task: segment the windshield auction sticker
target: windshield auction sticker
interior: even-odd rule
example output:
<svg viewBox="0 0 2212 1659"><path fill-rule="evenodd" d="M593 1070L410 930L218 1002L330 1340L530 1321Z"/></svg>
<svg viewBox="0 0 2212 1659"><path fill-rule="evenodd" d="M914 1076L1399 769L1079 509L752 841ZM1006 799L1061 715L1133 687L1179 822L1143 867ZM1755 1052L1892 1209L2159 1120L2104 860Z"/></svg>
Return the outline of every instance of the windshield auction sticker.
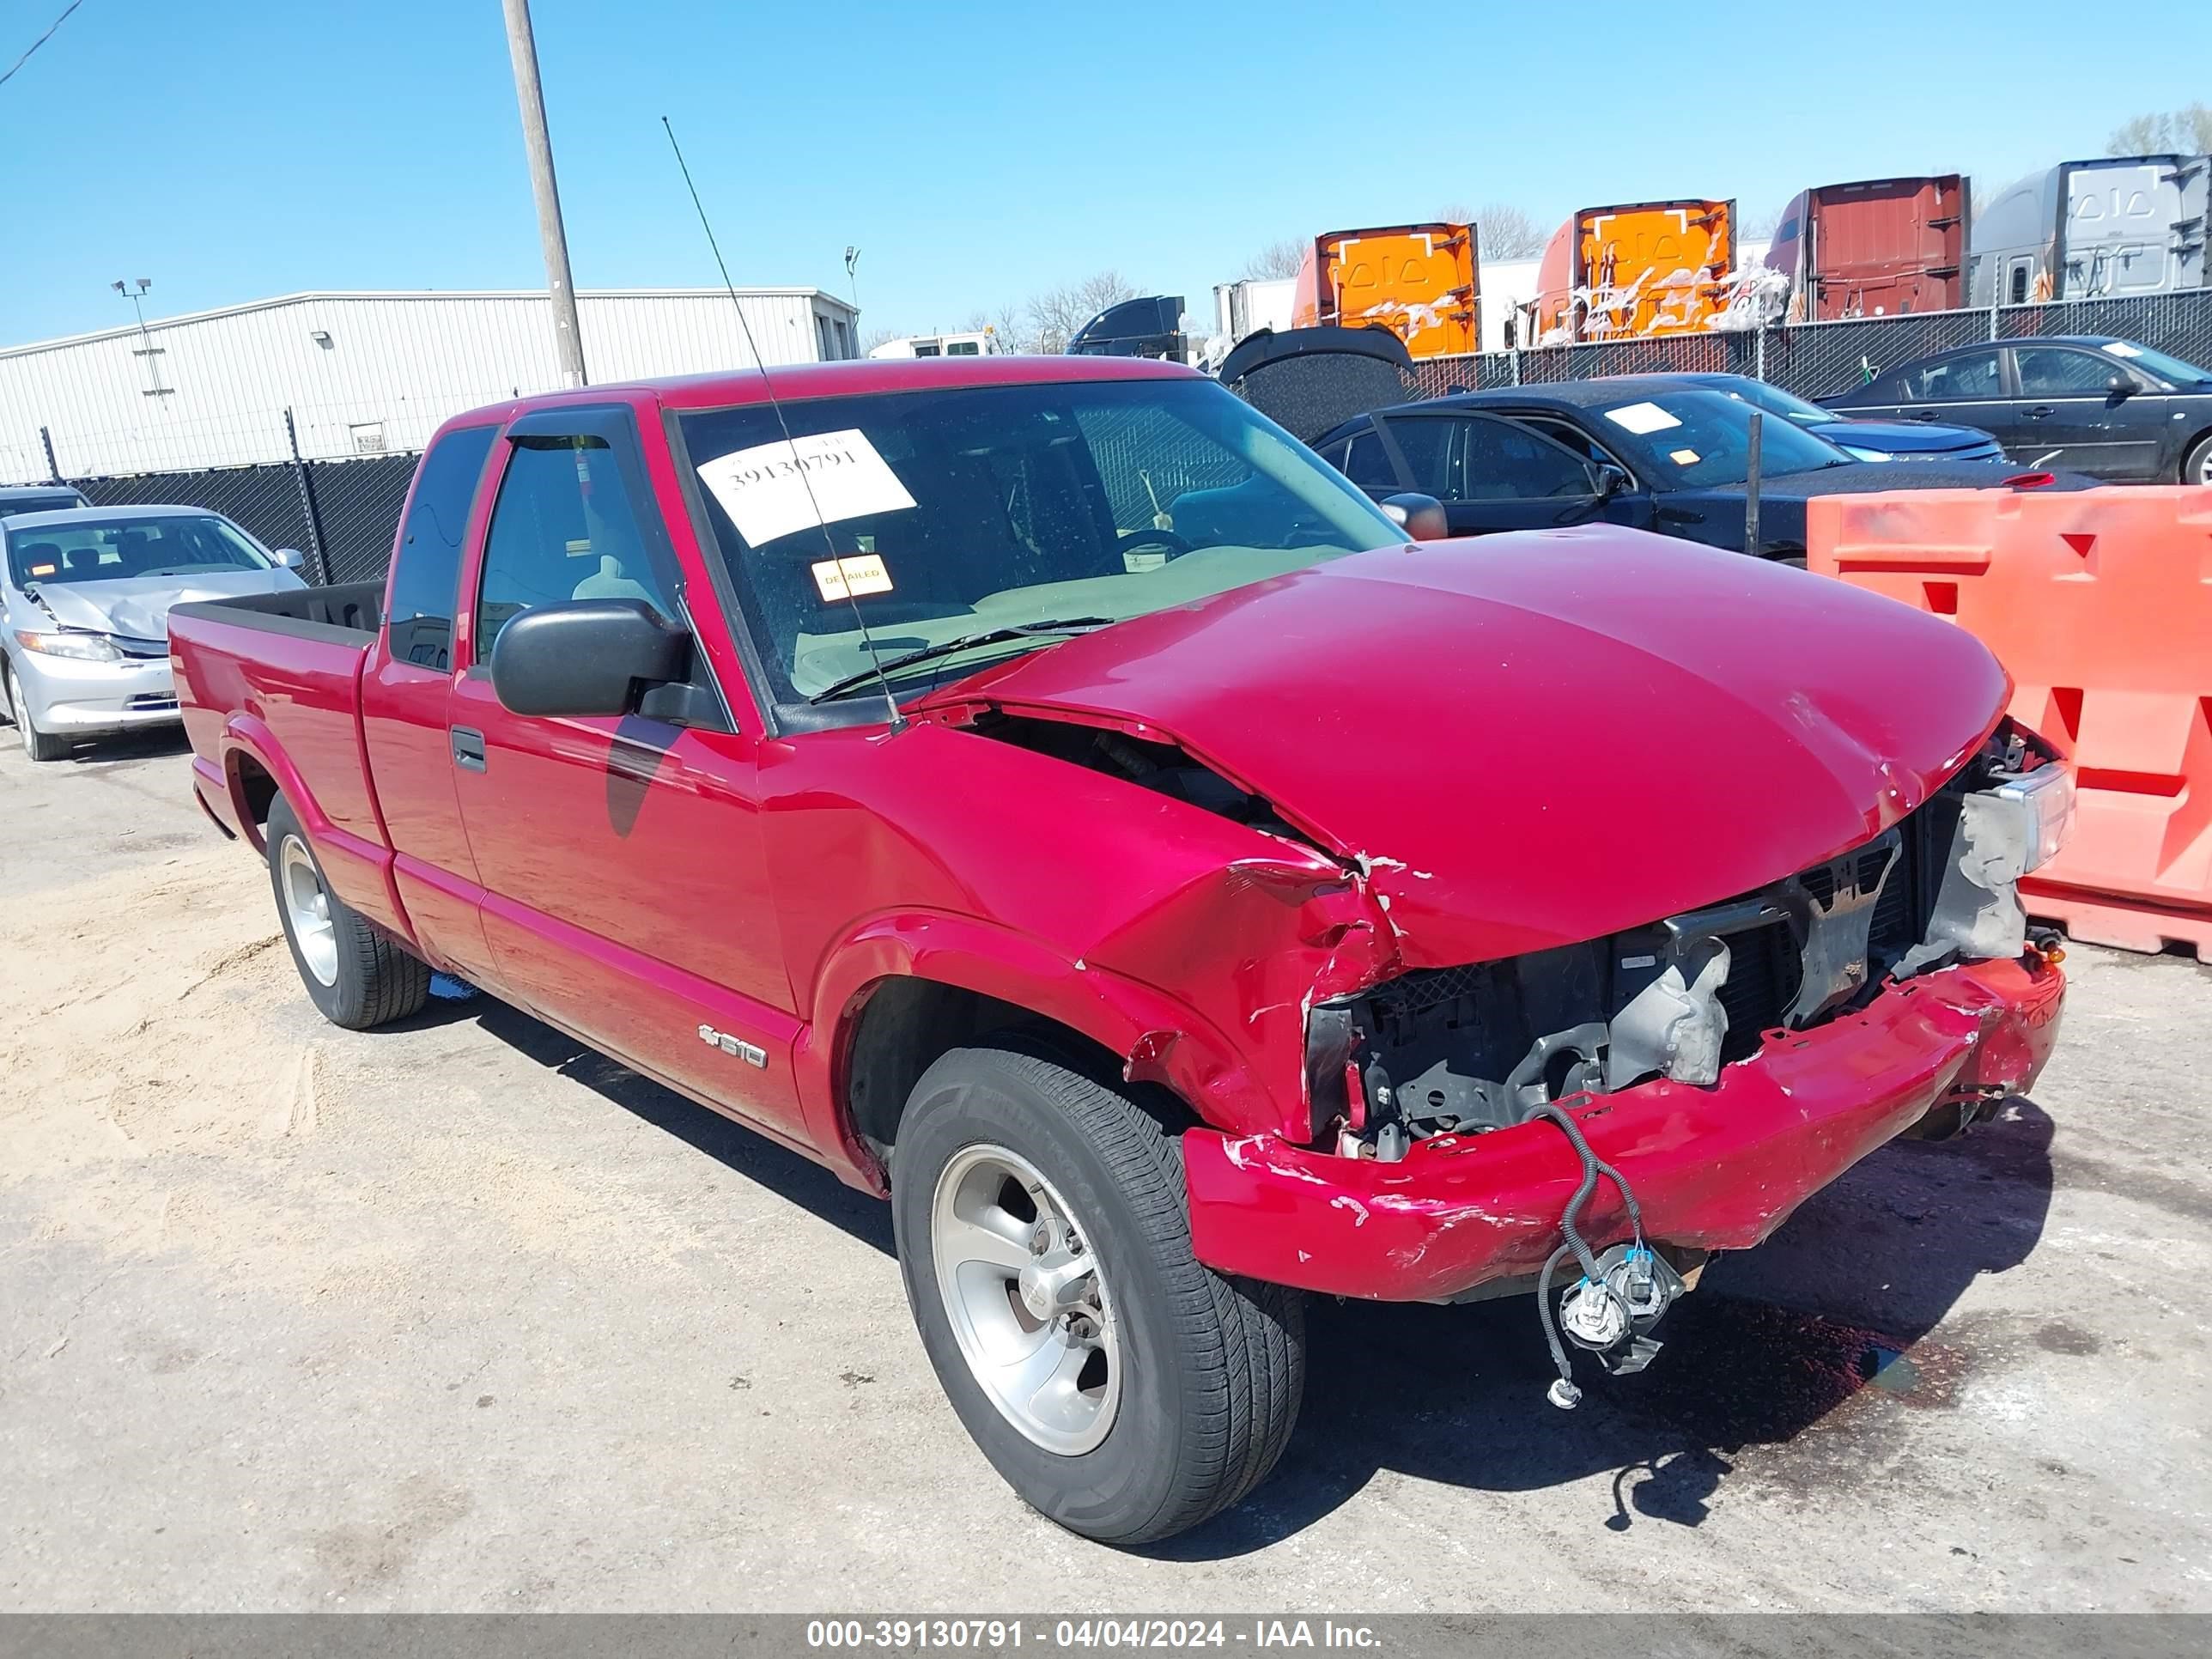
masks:
<svg viewBox="0 0 2212 1659"><path fill-rule="evenodd" d="M891 592L894 586L879 555L867 554L814 562L811 568L823 601Z"/></svg>
<svg viewBox="0 0 2212 1659"><path fill-rule="evenodd" d="M750 545L757 548L801 530L873 514L914 507L916 502L863 432L849 429L779 441L738 451L699 464L696 473Z"/></svg>
<svg viewBox="0 0 2212 1659"><path fill-rule="evenodd" d="M1644 434L1679 426L1682 423L1677 417L1655 404L1646 401L1635 403L1605 411L1606 418L1632 433Z"/></svg>

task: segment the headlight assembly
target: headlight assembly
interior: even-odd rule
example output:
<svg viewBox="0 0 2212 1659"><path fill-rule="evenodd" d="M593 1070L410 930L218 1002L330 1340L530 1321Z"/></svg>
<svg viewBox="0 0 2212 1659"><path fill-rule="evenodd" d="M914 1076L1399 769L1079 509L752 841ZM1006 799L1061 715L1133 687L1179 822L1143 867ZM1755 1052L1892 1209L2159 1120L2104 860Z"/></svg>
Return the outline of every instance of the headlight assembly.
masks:
<svg viewBox="0 0 2212 1659"><path fill-rule="evenodd" d="M2069 833L2075 810L2075 790L2071 771L2063 763L2054 761L2002 783L1994 793L2003 799L2018 803L2027 817L2025 871L2033 872L2057 854Z"/></svg>
<svg viewBox="0 0 2212 1659"><path fill-rule="evenodd" d="M123 654L106 635L82 631L43 632L19 630L15 636L25 649L45 655L99 662L115 662L124 660Z"/></svg>

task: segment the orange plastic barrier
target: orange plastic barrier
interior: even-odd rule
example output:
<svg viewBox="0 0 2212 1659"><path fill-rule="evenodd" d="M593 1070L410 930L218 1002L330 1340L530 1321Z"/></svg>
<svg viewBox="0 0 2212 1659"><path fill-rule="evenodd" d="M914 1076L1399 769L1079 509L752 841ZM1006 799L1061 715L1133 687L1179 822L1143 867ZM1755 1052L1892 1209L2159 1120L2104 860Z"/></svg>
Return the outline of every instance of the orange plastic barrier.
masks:
<svg viewBox="0 0 2212 1659"><path fill-rule="evenodd" d="M2182 944L2212 962L2212 489L2164 486L2057 493L1981 490L1814 497L1808 511L1808 567L1954 620L1990 645L2016 683L2010 712L2059 746L2076 767L2079 811L2067 847L2022 884L2031 915L2059 922L2080 939L2148 952ZM1869 665L1909 696L1911 664Z"/></svg>

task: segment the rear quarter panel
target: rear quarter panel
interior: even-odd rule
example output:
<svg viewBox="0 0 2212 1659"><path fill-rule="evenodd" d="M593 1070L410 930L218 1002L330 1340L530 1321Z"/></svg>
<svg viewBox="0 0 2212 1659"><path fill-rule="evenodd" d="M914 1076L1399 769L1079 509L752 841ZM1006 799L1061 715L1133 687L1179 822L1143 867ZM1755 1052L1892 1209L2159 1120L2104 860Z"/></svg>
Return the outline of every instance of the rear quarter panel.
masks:
<svg viewBox="0 0 2212 1659"><path fill-rule="evenodd" d="M194 772L206 791L221 790L231 808L227 819L258 845L243 795L244 763L250 761L266 771L301 820L334 894L404 937L409 932L390 884L390 856L367 772L360 720L360 675L369 641L341 629L302 623L300 631L280 631L221 618L219 606L189 605L172 612L171 643L179 710L194 752Z"/></svg>

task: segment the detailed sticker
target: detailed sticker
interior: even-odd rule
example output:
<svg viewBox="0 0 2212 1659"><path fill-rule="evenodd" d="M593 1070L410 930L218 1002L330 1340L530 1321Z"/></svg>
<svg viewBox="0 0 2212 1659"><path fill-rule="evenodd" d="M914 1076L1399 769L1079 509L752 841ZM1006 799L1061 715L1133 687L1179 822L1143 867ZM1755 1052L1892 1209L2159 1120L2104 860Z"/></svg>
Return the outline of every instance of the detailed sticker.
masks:
<svg viewBox="0 0 2212 1659"><path fill-rule="evenodd" d="M810 567L823 599L827 601L890 592L894 586L880 556L866 553L815 562Z"/></svg>
<svg viewBox="0 0 2212 1659"><path fill-rule="evenodd" d="M1644 400L1605 411L1607 419L1634 434L1643 434L1680 426L1681 421L1655 404Z"/></svg>
<svg viewBox="0 0 2212 1659"><path fill-rule="evenodd" d="M916 502L862 431L848 429L780 441L741 450L699 464L697 474L749 544L757 548L799 531L859 517L914 507Z"/></svg>
<svg viewBox="0 0 2212 1659"><path fill-rule="evenodd" d="M1698 451L1684 447L1669 452L1669 459L1678 465L1686 466L1697 464L1701 458Z"/></svg>

